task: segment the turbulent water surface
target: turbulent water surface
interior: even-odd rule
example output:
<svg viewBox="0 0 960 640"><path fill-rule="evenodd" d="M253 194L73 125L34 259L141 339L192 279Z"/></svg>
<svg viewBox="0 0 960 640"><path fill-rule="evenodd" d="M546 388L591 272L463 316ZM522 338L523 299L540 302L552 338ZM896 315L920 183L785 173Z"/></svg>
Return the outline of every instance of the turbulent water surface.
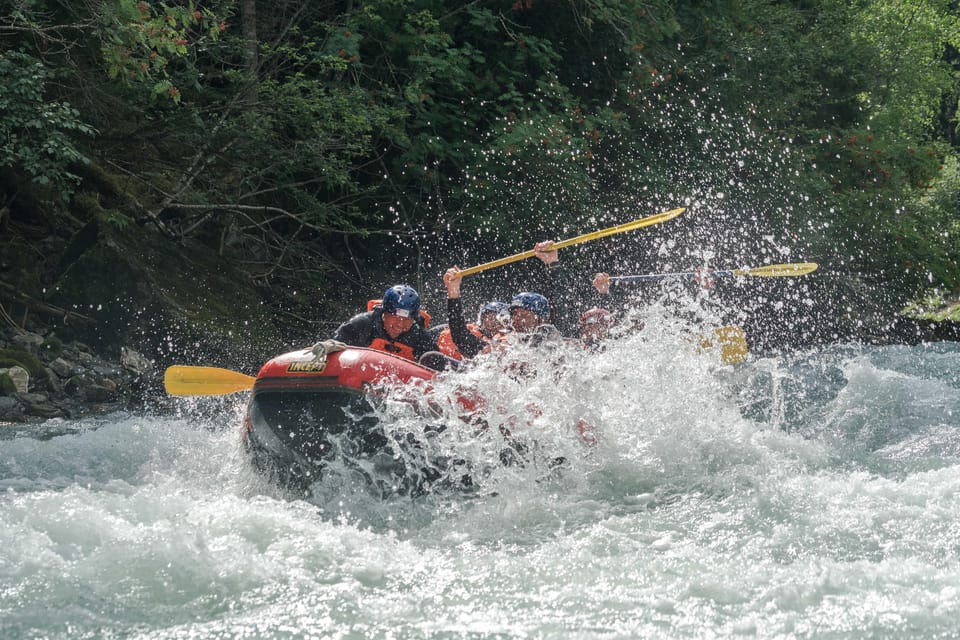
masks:
<svg viewBox="0 0 960 640"><path fill-rule="evenodd" d="M447 427L426 442L474 474L469 488L441 482L419 494L381 495L386 488L363 481L362 465L347 465L314 486L307 498L286 493L252 471L238 437L246 397L211 403L184 401L174 416L115 415L95 420L0 428L0 638L633 638L761 637L766 638L952 638L960 635L960 346L864 347L837 345L723 366L713 352L697 353L689 336L650 322L643 332L616 340L602 354L567 348L526 373L503 374L503 362L441 378L425 422L402 389L377 409L391 432L422 435L427 421ZM486 399L487 429L465 423L444 399L454 388L475 390ZM502 426L524 443L520 461L505 465ZM576 426L581 419L593 427L584 437Z"/></svg>

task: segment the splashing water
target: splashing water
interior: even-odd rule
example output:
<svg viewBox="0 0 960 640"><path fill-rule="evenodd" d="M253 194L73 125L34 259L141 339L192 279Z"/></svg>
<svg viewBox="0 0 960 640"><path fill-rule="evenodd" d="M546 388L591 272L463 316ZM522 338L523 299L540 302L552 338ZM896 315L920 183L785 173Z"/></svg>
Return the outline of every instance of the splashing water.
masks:
<svg viewBox="0 0 960 640"><path fill-rule="evenodd" d="M700 352L690 328L653 310L644 315L644 331L626 332L595 353L570 344L522 353L525 370L512 358L481 357L467 372L441 374L431 390L390 396L376 408L388 434L421 437L432 458L456 459L472 478L469 487L441 483L420 495L381 496L343 473L317 484L308 500L288 494L253 472L238 438L243 396L204 412L203 404L184 404L177 416L114 415L99 421L51 421L38 427L2 427L0 463L0 635L5 638L595 637L949 637L960 612L960 346L864 347L841 345L725 366L714 352ZM469 388L485 399L483 420L463 420L448 397Z"/></svg>

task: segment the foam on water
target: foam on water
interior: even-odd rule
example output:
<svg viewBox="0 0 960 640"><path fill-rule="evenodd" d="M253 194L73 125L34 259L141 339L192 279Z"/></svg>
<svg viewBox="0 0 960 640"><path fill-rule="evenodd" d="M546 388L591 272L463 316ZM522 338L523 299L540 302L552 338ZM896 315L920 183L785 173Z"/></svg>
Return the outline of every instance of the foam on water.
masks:
<svg viewBox="0 0 960 640"><path fill-rule="evenodd" d="M651 312L643 332L626 334L597 354L571 346L528 354L527 374L507 373L493 357L462 374L443 374L431 391L399 392L377 409L392 434L426 433L431 453L458 456L475 474L469 490L440 486L424 495L381 497L342 476L304 500L283 492L252 472L238 439L243 396L216 407L185 403L177 417L112 416L102 421L52 421L32 435L21 428L0 440L0 633L4 638L461 637L949 637L957 631L960 608L960 383L960 349L955 345L857 348L841 346L723 366L715 352L700 353L683 324ZM446 399L451 390L470 387L486 399L486 421L467 423ZM503 465L502 425L523 442L524 464ZM583 441L576 426L581 418L593 425L596 444ZM427 421L412 408L429 404L433 409Z"/></svg>

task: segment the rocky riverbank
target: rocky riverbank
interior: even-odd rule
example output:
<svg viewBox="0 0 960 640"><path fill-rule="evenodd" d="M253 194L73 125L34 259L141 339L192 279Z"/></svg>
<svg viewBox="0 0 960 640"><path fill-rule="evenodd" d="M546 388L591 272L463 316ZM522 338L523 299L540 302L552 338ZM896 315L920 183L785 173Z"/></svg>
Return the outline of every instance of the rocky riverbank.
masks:
<svg viewBox="0 0 960 640"><path fill-rule="evenodd" d="M63 343L53 335L47 336L15 329L0 330L0 423L40 421L53 418L75 419L117 410L142 407L145 397L161 385L162 374L149 359L132 349L122 348L118 358L110 359L96 353L82 342Z"/></svg>

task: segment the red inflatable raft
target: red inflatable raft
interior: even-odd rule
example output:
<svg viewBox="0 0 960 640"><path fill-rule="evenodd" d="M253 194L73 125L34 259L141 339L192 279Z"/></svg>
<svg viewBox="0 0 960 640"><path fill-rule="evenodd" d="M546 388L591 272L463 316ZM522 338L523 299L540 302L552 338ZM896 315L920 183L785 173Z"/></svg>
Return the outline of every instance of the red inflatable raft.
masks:
<svg viewBox="0 0 960 640"><path fill-rule="evenodd" d="M285 484L302 487L322 478L325 466L332 460L346 461L368 471L372 469L399 482L410 473L403 462L410 457L397 451L397 440L384 433L375 410L376 401L390 386L405 387L423 393L429 391L429 382L438 372L419 364L378 350L351 347L317 359L309 349L281 355L264 364L255 379L245 421L244 441L257 466ZM456 401L465 413L473 409L470 401L458 397Z"/></svg>

